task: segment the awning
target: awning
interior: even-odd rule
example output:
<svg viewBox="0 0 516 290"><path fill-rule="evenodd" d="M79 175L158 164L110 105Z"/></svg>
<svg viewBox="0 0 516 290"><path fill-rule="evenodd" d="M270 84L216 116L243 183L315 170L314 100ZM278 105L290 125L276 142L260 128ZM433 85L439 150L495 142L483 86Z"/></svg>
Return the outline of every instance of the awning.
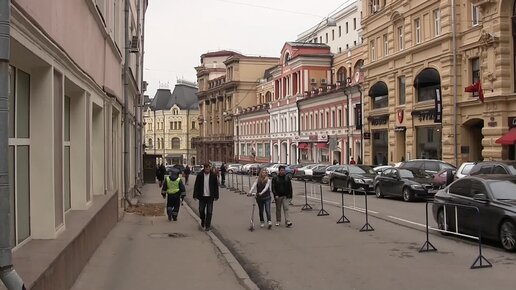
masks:
<svg viewBox="0 0 516 290"><path fill-rule="evenodd" d="M299 143L298 146L299 149L304 150L308 149L309 148L309 144L307 143Z"/></svg>
<svg viewBox="0 0 516 290"><path fill-rule="evenodd" d="M501 137L495 141L497 144L506 145L514 145L516 141L516 127L515 127L511 129Z"/></svg>
<svg viewBox="0 0 516 290"><path fill-rule="evenodd" d="M328 144L326 143L317 143L317 148L321 149L325 149L328 148Z"/></svg>

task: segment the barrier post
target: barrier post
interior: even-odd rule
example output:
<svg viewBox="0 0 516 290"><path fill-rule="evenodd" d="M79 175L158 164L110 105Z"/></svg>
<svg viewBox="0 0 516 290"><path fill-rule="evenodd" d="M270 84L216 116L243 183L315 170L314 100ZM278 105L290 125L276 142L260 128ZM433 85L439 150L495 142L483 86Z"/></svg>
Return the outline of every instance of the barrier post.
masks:
<svg viewBox="0 0 516 290"><path fill-rule="evenodd" d="M244 185L243 174L241 177L241 187L240 194L246 194L246 192L244 190Z"/></svg>
<svg viewBox="0 0 516 290"><path fill-rule="evenodd" d="M479 255L475 261L470 268L471 269L475 269L492 267L492 264L482 255L481 236L482 238L481 231L481 223L480 212L478 208L475 208L477 212L477 217L479 232L479 238L478 236L479 244ZM484 260L488 264L482 264Z"/></svg>
<svg viewBox="0 0 516 290"><path fill-rule="evenodd" d="M302 208L301 210L312 210L313 208L308 204L307 197L307 187L306 180L304 180L304 185L305 193L304 191L305 199L305 204Z"/></svg>
<svg viewBox="0 0 516 290"><path fill-rule="evenodd" d="M360 232L374 231L374 228L369 224L368 219L368 212L367 191L363 190L358 190L359 192L363 192L365 197L365 209L366 223L360 230ZM357 191L355 188L353 191Z"/></svg>
<svg viewBox="0 0 516 290"><path fill-rule="evenodd" d="M348 191L346 190L341 192L341 202L342 214L341 218L337 221L337 224L342 223L350 223L350 221L345 215L344 198L344 193Z"/></svg>
<svg viewBox="0 0 516 290"><path fill-rule="evenodd" d="M426 241L423 245L419 251L420 252L424 252L437 251L437 250L429 240L429 232L428 213L428 200L426 203Z"/></svg>
<svg viewBox="0 0 516 290"><path fill-rule="evenodd" d="M320 197L321 205L321 209L317 215L318 216L326 216L330 214L325 210L324 209L323 196L322 189L322 185L320 185Z"/></svg>

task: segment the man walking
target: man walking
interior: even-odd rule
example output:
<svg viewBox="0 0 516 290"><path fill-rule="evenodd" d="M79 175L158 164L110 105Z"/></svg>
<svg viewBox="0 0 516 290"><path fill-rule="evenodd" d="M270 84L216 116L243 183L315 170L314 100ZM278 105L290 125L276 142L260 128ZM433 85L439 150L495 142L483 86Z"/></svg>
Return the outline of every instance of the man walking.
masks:
<svg viewBox="0 0 516 290"><path fill-rule="evenodd" d="M281 165L279 168L279 172L277 176L272 180L272 190L276 203L276 226L279 226L281 221L281 211L282 207L285 217L285 223L287 227L291 227L292 223L290 220L288 211L289 209L289 202L292 198L292 185L291 180L286 174L285 166Z"/></svg>
<svg viewBox="0 0 516 290"><path fill-rule="evenodd" d="M211 224L213 209L213 204L214 200L218 200L219 196L219 189L218 185L217 176L211 171L211 167L209 163L204 163L203 168L203 172L197 175L194 186L193 198L196 200L199 200L199 212L201 220L201 226L205 231L209 231L211 228Z"/></svg>
<svg viewBox="0 0 516 290"><path fill-rule="evenodd" d="M221 184L222 187L226 186L225 185L225 180L226 168L225 163L222 163L220 167Z"/></svg>
<svg viewBox="0 0 516 290"><path fill-rule="evenodd" d="M186 192L186 190L181 178L179 177L179 173L176 169L172 168L169 173L171 175L167 175L164 180L162 190L162 194L163 198L167 198L167 210L168 220L171 221L172 219L177 222L177 218L180 206L180 199L182 194Z"/></svg>
<svg viewBox="0 0 516 290"><path fill-rule="evenodd" d="M183 175L185 179L185 184L188 185L189 176L191 172L191 170L189 166L187 164L185 168L183 171Z"/></svg>

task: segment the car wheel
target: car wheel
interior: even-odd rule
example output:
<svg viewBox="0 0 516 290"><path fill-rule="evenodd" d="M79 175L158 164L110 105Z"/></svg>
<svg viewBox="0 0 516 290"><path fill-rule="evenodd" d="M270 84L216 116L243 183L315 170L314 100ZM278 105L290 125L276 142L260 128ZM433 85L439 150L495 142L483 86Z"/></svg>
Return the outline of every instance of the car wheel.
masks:
<svg viewBox="0 0 516 290"><path fill-rule="evenodd" d="M337 189L334 185L334 183L331 179L330 181L330 188L332 192L337 192Z"/></svg>
<svg viewBox="0 0 516 290"><path fill-rule="evenodd" d="M516 228L514 223L510 220L504 220L501 225L500 228L500 241L504 249L508 251L516 251Z"/></svg>
<svg viewBox="0 0 516 290"><path fill-rule="evenodd" d="M375 188L376 197L379 198L385 197L384 196L381 192L380 186L378 184Z"/></svg>
<svg viewBox="0 0 516 290"><path fill-rule="evenodd" d="M445 229L450 232L450 228L448 224L445 220L444 215L444 209L440 208L437 215L437 223L438 229L444 231ZM448 233L444 232L440 232L441 234L445 235Z"/></svg>
<svg viewBox="0 0 516 290"><path fill-rule="evenodd" d="M402 193L404 202L408 202L413 200L413 194L409 188L408 187L404 187Z"/></svg>

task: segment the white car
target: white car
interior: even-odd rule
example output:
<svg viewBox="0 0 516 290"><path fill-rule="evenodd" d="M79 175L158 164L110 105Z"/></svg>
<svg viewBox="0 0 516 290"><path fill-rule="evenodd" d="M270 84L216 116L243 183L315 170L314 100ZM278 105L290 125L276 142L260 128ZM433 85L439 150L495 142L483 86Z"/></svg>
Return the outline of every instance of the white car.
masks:
<svg viewBox="0 0 516 290"><path fill-rule="evenodd" d="M476 163L474 162L465 162L461 164L461 165L457 170L455 175L455 179L459 179L469 175L470 170L471 170Z"/></svg>
<svg viewBox="0 0 516 290"><path fill-rule="evenodd" d="M275 164L265 169L267 170L269 176L273 176L277 175L280 166L283 166L287 167L287 165L285 164Z"/></svg>

